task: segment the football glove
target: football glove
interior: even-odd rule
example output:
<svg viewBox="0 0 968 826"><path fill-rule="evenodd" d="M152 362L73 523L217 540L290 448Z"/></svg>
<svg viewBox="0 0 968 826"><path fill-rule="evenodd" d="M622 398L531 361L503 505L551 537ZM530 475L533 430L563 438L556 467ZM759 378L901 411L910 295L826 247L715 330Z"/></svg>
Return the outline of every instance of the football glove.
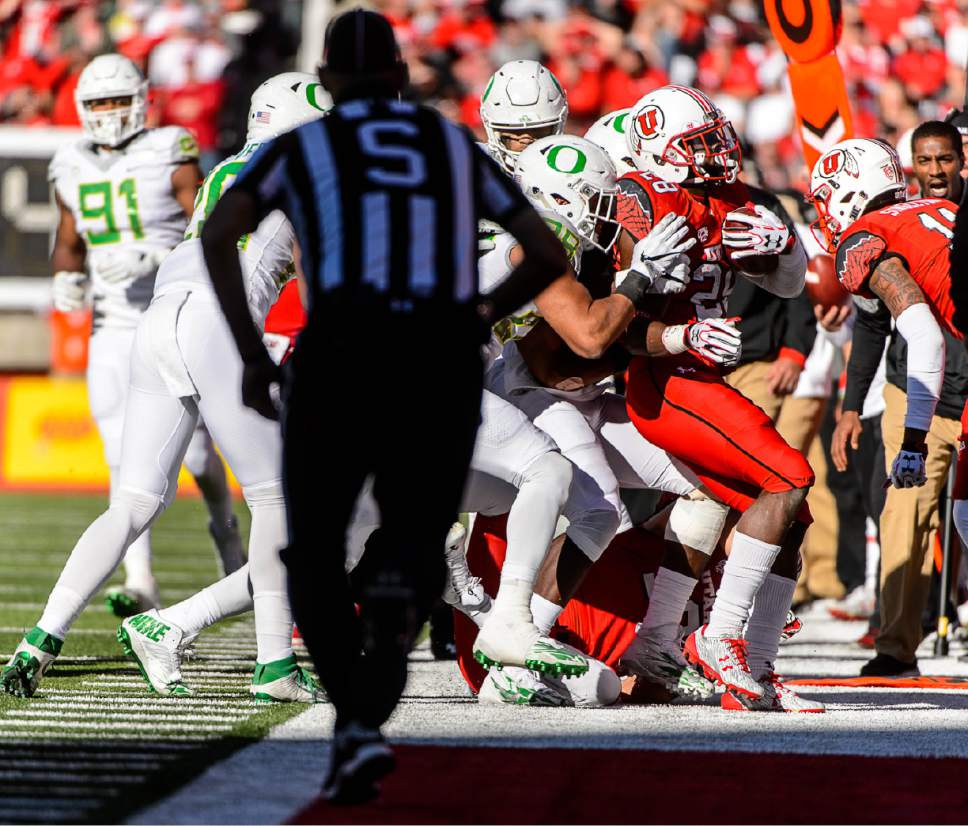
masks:
<svg viewBox="0 0 968 826"><path fill-rule="evenodd" d="M927 451L926 447L923 451L911 451L900 449L892 464L890 480L894 487L901 488L922 487L926 482L925 458Z"/></svg>
<svg viewBox="0 0 968 826"><path fill-rule="evenodd" d="M685 217L669 213L656 223L648 233L638 241L632 251L630 268L616 274L617 291L630 299L637 308L646 294L671 295L682 292L690 279L690 261L684 254L697 242L694 237L687 237L690 229Z"/></svg>
<svg viewBox="0 0 968 826"><path fill-rule="evenodd" d="M673 355L692 350L705 362L725 367L732 367L739 363L742 353L741 333L735 326L736 319L707 319L688 324L667 327L662 334L662 342L668 352Z"/></svg>
<svg viewBox="0 0 968 826"><path fill-rule="evenodd" d="M86 274L81 272L59 271L53 276L52 285L52 303L55 309L60 312L71 312L84 309L86 304L88 278Z"/></svg>
<svg viewBox="0 0 968 826"><path fill-rule="evenodd" d="M791 241L791 235L789 229L777 215L762 205L754 206L755 216L739 211L732 211L727 214L722 233L723 245L731 249L731 258L738 260L751 256L780 254L787 249ZM745 229L727 228L726 222L734 222L746 225Z"/></svg>
<svg viewBox="0 0 968 826"><path fill-rule="evenodd" d="M155 272L166 255L168 250L142 252L119 249L107 251L99 256L95 266L95 270L98 277L109 284L115 284L127 281L135 281Z"/></svg>

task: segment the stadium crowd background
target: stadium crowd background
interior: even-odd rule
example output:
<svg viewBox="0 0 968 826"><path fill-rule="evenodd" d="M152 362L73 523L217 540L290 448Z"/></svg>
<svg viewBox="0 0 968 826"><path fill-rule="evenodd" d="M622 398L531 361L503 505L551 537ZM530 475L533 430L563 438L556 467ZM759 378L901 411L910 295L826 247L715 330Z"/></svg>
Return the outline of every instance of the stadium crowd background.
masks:
<svg viewBox="0 0 968 826"><path fill-rule="evenodd" d="M793 105L786 88L785 58L768 32L757 0L378 0L373 5L392 20L411 72L410 96L436 105L446 114L480 132L479 96L494 68L514 58L539 59L549 65L569 93L570 131L580 133L604 112L626 107L650 90L670 81L697 86L712 95L736 126L763 185L774 190L805 188L805 172L794 129ZM94 54L116 49L143 66L152 85L152 123L185 125L197 134L206 168L239 147L248 96L262 78L288 67L297 51L302 3L282 0L123 0L0 0L0 123L78 126L72 93L81 69ZM951 0L865 0L843 3L843 33L838 52L844 68L858 136L877 136L892 141L921 121L942 116L964 99L965 57L968 53L968 3Z"/></svg>

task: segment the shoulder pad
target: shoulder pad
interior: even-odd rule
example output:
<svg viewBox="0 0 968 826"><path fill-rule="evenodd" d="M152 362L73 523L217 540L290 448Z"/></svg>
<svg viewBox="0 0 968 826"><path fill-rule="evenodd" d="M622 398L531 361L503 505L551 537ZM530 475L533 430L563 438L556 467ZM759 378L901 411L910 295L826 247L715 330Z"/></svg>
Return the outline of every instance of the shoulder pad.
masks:
<svg viewBox="0 0 968 826"><path fill-rule="evenodd" d="M142 139L160 159L168 163L175 164L197 162L199 155L199 150L197 142L192 134L182 126L165 126L145 131Z"/></svg>
<svg viewBox="0 0 968 826"><path fill-rule="evenodd" d="M835 259L835 267L837 276L844 288L852 294L871 297L867 284L875 268L882 258L887 248L887 243L884 238L865 228L852 229L851 233L841 240L838 246Z"/></svg>

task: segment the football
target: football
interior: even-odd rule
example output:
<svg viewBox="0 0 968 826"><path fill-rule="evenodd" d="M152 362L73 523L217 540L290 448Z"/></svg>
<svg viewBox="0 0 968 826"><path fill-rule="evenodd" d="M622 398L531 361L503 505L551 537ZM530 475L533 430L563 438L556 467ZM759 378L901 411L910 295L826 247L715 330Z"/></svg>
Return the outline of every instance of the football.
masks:
<svg viewBox="0 0 968 826"><path fill-rule="evenodd" d="M850 300L850 295L842 286L836 274L834 259L830 254L822 253L810 258L805 277L805 290L812 303L822 307L825 311L832 307L842 306Z"/></svg>
<svg viewBox="0 0 968 826"><path fill-rule="evenodd" d="M743 257L732 262L736 268L753 275L764 275L775 270L779 262L779 256L774 254ZM727 218L723 224L723 230L730 229L742 230L748 227L743 223L732 221ZM751 204L734 210L736 212L756 216L756 213ZM729 248L725 248L727 257L731 255Z"/></svg>

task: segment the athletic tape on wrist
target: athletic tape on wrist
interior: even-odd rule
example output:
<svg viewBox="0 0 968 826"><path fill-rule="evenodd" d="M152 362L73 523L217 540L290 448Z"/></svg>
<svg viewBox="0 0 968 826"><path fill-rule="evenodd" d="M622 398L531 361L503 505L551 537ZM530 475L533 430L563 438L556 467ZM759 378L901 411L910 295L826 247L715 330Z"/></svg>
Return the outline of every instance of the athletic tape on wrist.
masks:
<svg viewBox="0 0 968 826"><path fill-rule="evenodd" d="M686 340L688 325L677 325L667 327L662 331L661 338L662 343L667 352L671 355L681 354L689 349Z"/></svg>

